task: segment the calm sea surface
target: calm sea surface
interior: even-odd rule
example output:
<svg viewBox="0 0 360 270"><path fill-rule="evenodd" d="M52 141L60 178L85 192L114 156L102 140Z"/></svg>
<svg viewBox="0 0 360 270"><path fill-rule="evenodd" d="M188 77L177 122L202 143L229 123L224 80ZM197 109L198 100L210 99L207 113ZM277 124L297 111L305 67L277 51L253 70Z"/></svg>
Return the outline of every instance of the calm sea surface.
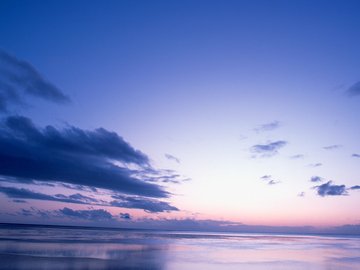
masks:
<svg viewBox="0 0 360 270"><path fill-rule="evenodd" d="M258 234L235 234L184 232L125 230L55 227L0 225L0 269L133 269L178 270L190 269L203 270L221 269L273 270L294 270L298 269L313 270L360 270L360 238L356 237L294 235Z"/></svg>

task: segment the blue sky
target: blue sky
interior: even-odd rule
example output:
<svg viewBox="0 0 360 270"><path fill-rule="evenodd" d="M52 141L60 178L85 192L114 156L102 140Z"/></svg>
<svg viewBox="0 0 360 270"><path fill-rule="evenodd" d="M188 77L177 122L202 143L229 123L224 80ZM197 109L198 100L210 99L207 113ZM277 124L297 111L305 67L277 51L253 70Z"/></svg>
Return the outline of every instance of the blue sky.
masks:
<svg viewBox="0 0 360 270"><path fill-rule="evenodd" d="M359 1L45 1L0 1L1 99L9 105L1 112L2 121L3 145L17 144L20 156L39 162L25 168L16 160L14 167L3 165L0 170L1 184L2 221L64 222L77 224L83 220L65 216L62 210L87 211L102 209L116 216L129 214L133 223L145 219L173 219L220 220L252 225L285 226L337 226L360 223L356 207L360 203L358 167L360 151L359 136L360 68ZM7 163L14 154L9 146L2 157ZM10 97L10 92L19 96L20 102ZM48 211L49 217L40 216L41 211ZM8 83L14 89L6 93Z"/></svg>

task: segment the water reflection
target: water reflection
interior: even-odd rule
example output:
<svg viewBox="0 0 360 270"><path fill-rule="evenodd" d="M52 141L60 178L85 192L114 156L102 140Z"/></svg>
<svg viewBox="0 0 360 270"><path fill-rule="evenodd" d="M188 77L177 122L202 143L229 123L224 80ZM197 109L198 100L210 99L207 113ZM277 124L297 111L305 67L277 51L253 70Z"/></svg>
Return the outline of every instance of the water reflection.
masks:
<svg viewBox="0 0 360 270"><path fill-rule="evenodd" d="M297 236L281 235L227 234L193 233L150 231L116 230L50 227L40 227L28 226L14 227L4 225L0 227L0 269L142 269L165 270L196 269L238 269L261 270L270 269L279 270L296 269L323 270L340 269L351 270L360 269L360 239L348 237Z"/></svg>

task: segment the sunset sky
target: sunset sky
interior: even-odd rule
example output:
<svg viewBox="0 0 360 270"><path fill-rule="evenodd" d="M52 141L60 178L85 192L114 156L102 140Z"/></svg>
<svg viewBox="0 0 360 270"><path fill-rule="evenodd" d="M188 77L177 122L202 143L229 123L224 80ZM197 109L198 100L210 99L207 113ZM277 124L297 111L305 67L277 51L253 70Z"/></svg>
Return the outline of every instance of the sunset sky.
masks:
<svg viewBox="0 0 360 270"><path fill-rule="evenodd" d="M360 52L360 1L229 1L0 1L0 222L128 226L170 224L179 229L186 223L202 223L210 226L339 226L360 224Z"/></svg>

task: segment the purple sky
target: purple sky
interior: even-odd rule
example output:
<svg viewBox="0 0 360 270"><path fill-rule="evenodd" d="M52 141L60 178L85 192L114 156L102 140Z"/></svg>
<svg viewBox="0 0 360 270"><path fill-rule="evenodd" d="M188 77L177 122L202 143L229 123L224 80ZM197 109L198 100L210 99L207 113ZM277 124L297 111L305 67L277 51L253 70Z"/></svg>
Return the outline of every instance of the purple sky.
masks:
<svg viewBox="0 0 360 270"><path fill-rule="evenodd" d="M0 6L0 182L0 222L109 225L134 227L145 226L180 228L202 223L203 229L226 228L247 230L285 226L304 231L309 227L338 227L347 232L359 227L360 183L358 169L360 162L359 123L360 81L360 36L359 1L269 1L129 1L1 1Z"/></svg>

